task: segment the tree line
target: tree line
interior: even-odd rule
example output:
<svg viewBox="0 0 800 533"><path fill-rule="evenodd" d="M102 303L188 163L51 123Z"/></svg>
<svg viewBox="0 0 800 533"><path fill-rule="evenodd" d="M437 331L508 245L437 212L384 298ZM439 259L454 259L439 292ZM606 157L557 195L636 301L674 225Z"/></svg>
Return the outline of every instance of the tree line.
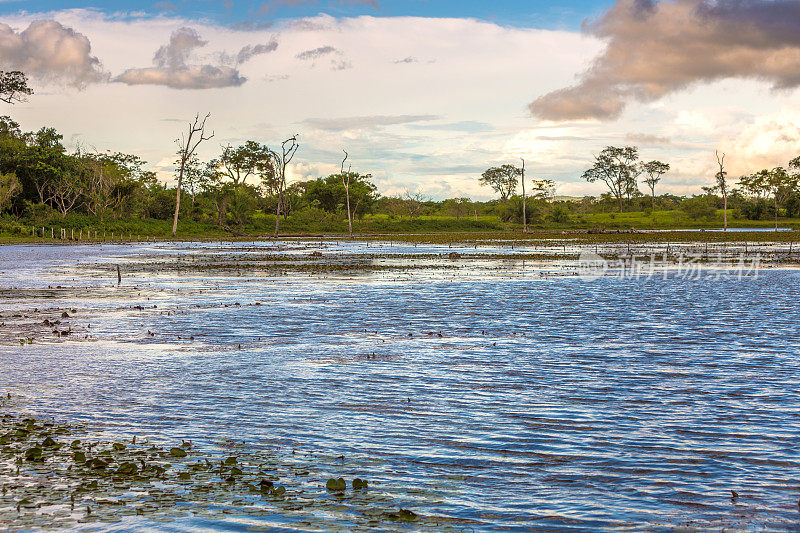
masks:
<svg viewBox="0 0 800 533"><path fill-rule="evenodd" d="M641 161L637 147L607 147L594 157L593 164L581 176L589 183L603 183L608 191L598 198L588 197L571 202L555 201L556 183L551 179L527 176L524 159L519 166L509 164L488 168L477 180L497 193L497 200L479 203L463 196L435 202L418 191L391 196L380 196L370 174L354 171L346 150L338 173L305 181L287 183L287 169L300 148L299 135L291 135L271 147L251 139L239 145L221 145L218 155L204 162L197 157L197 148L215 136L205 128L210 115L197 115L177 141L174 187L162 183L139 156L117 152L100 152L80 146L70 151L63 145L63 136L50 126L26 133L10 116L0 116L0 213L40 219L54 213L63 218L74 213L88 215L99 220L142 218L173 221L172 230L174 236L182 219L214 225L232 232L268 215L277 236L283 221L296 217L319 221L345 219L351 235L355 222L372 213L413 222L423 215L439 215L478 222L478 216L497 216L502 222L521 223L525 231L529 224L567 224L577 214L680 209L693 219L712 218L721 208L727 229L729 208L738 216L753 219L774 218L776 229L781 212L787 217L800 216L800 156L784 166L761 170L732 182L725 168L725 154L715 153L718 169L712 186L689 198L655 192L671 165L657 160ZM33 94L22 72L0 72L0 100L10 104Z"/></svg>

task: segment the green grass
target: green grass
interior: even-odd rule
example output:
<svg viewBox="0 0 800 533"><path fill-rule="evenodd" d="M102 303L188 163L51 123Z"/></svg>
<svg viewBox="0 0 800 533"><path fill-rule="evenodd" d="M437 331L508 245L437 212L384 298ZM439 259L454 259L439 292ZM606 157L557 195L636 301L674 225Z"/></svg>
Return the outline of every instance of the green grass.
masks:
<svg viewBox="0 0 800 533"><path fill-rule="evenodd" d="M501 222L497 216L463 217L459 220L446 216L421 216L412 220L380 214L354 220L353 232L362 238L390 236L395 240L407 240L411 242L470 242L491 239L526 240L564 238L563 232L587 242L648 242L687 241L695 242L732 241L785 241L800 240L795 232L730 233L674 231L650 234L586 234L586 230L594 228L636 230L661 229L718 228L722 227L722 211L710 219L692 220L683 211L670 211L609 213L572 215L569 222L533 224L529 226L531 233L522 236L520 225ZM61 228L66 228L67 237L94 240L95 232L99 241L121 240L171 240L172 220L140 219L102 220L86 215L70 215L64 218L56 216L43 220L0 218L0 242L50 242L51 229L57 243ZM176 240L237 240L270 238L274 231L275 215L258 213L249 223L240 227L223 229L214 224L180 219ZM297 236L348 235L347 219L333 215L312 218L299 215L281 221L281 236ZM774 222L770 220L755 221L729 218L729 228L773 228ZM779 219L779 226L800 230L800 219ZM35 226L36 236L31 235Z"/></svg>

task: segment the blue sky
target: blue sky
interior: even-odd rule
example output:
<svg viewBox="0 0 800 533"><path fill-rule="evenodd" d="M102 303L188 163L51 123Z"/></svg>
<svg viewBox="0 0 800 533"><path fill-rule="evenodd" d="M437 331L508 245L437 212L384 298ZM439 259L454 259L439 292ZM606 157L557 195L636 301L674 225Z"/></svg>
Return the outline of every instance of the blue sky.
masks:
<svg viewBox="0 0 800 533"><path fill-rule="evenodd" d="M268 0L205 0L197 1L175 0L142 0L124 1L114 0L79 2L72 0L49 0L19 1L11 0L0 4L0 13L61 11L74 8L95 9L107 13L142 12L153 14L167 14L191 19L206 18L225 24L234 24L246 21L267 22L278 19L313 16L322 13L338 17L363 15L380 16L462 17L475 18L509 26L555 29L577 30L584 19L599 14L610 2L599 0L574 0L567 2L554 2L550 0L503 0L492 2L481 0L377 0L377 7L368 0L318 0L301 1L295 0L272 2Z"/></svg>

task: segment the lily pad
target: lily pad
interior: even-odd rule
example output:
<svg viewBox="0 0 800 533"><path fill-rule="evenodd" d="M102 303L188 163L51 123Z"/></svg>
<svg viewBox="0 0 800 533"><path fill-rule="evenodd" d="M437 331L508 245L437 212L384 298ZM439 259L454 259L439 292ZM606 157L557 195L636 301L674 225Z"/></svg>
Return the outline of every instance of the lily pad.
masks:
<svg viewBox="0 0 800 533"><path fill-rule="evenodd" d="M346 490L346 483L344 479L340 478L336 479L332 478L326 482L326 486L327 490L335 492L340 492Z"/></svg>
<svg viewBox="0 0 800 533"><path fill-rule="evenodd" d="M42 449L38 447L28 449L25 453L25 457L27 461L38 461L42 460Z"/></svg>
<svg viewBox="0 0 800 533"><path fill-rule="evenodd" d="M175 447L174 447L170 449L170 455L174 457L185 457L187 456L187 452L181 448Z"/></svg>
<svg viewBox="0 0 800 533"><path fill-rule="evenodd" d="M418 515L412 511L404 509L400 509L398 513L391 512L385 514L386 518L392 521L403 522L409 523L414 522L418 520Z"/></svg>
<svg viewBox="0 0 800 533"><path fill-rule="evenodd" d="M136 464L132 462L123 462L119 467L116 472L119 475L133 475L138 472L138 468Z"/></svg>

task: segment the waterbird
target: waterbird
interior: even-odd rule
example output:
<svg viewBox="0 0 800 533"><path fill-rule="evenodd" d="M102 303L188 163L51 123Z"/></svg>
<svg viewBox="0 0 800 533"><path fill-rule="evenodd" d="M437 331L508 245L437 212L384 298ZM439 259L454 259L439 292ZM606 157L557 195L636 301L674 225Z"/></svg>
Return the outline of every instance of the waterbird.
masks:
<svg viewBox="0 0 800 533"><path fill-rule="evenodd" d="M738 498L739 496L739 495L736 491L731 489L731 491L730 491L732 495L731 499L732 501Z"/></svg>

